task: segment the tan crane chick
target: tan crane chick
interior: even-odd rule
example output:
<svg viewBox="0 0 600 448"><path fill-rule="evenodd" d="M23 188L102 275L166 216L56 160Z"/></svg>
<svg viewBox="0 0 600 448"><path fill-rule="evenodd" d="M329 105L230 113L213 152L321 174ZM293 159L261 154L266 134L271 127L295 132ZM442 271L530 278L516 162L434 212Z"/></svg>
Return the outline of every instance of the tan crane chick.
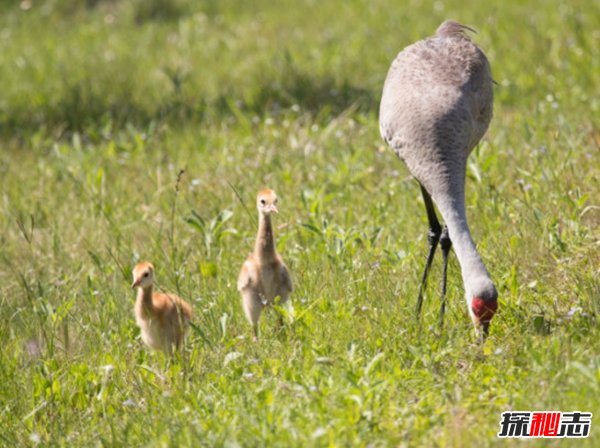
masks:
<svg viewBox="0 0 600 448"><path fill-rule="evenodd" d="M174 347L177 351L181 348L189 322L192 316L192 308L188 303L176 295L168 293L153 292L154 276L154 266L148 262L140 262L134 267L132 288L138 288L135 310L136 321L141 330L141 335L144 343L154 350L161 350L168 354L173 352Z"/></svg>
<svg viewBox="0 0 600 448"><path fill-rule="evenodd" d="M258 321L263 308L274 303L279 296L279 304L285 303L293 289L291 278L288 269L280 256L276 251L271 215L278 212L277 205L278 200L275 192L270 189L263 189L257 193L257 207L259 214L259 226L255 244L254 252L250 254L241 269L238 279L237 287L241 294L244 311L248 320L252 325L254 333L254 340L258 339Z"/></svg>

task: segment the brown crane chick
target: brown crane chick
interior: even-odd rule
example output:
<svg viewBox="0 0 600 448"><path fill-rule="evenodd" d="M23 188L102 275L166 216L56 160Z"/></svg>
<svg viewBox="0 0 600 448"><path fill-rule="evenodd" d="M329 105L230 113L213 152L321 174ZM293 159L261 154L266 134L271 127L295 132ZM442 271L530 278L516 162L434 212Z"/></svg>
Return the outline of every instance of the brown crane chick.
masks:
<svg viewBox="0 0 600 448"><path fill-rule="evenodd" d="M154 350L161 350L170 355L175 347L177 351L181 348L189 322L192 316L192 308L188 303L176 295L168 293L153 292L154 274L154 266L148 262L141 262L134 267L132 288L138 288L137 296L134 310L135 310L136 321L141 330L141 335L144 343Z"/></svg>
<svg viewBox="0 0 600 448"><path fill-rule="evenodd" d="M293 289L291 278L288 269L280 256L276 251L271 215L278 212L277 207L278 200L275 192L270 189L262 189L257 196L257 207L259 214L259 226L255 244L254 252L249 255L242 267L238 279L237 287L241 294L244 311L248 320L252 324L255 341L258 337L258 321L263 308L274 303L276 298L279 297L279 304L285 303Z"/></svg>

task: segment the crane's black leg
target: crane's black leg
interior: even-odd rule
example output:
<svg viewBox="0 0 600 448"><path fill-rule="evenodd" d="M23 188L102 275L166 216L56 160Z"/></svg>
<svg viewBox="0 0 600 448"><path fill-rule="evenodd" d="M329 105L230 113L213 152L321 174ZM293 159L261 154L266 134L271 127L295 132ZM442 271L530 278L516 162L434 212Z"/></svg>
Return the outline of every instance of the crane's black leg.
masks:
<svg viewBox="0 0 600 448"><path fill-rule="evenodd" d="M443 259L442 276L442 284L440 314L440 327L443 327L443 323L446 303L446 286L447 272L448 256L451 249L452 243L449 236L448 229L446 225L444 225L440 238L440 244L442 252Z"/></svg>
<svg viewBox="0 0 600 448"><path fill-rule="evenodd" d="M417 313L417 317L420 317L423 298L423 293L427 283L427 279L429 271L442 231L441 226L436 215L431 197L425 188L421 184L421 189L427 213L429 225L428 239L429 247L429 251L423 273L418 295L416 311Z"/></svg>

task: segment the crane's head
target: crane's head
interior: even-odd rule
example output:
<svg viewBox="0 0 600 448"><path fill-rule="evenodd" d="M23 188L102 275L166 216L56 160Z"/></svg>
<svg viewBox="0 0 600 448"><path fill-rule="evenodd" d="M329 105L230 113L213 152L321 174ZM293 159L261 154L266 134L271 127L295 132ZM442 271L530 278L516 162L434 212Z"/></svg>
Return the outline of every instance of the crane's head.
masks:
<svg viewBox="0 0 600 448"><path fill-rule="evenodd" d="M259 191L257 195L257 208L260 214L264 216L270 215L272 213L278 213L277 205L278 199L275 192L270 189L264 189Z"/></svg>
<svg viewBox="0 0 600 448"><path fill-rule="evenodd" d="M467 297L469 304L469 313L475 326L478 331L482 331L484 338L488 333L490 323L498 307L497 298L498 294L496 289L490 279L482 279L482 281L475 284L471 291L467 291Z"/></svg>
<svg viewBox="0 0 600 448"><path fill-rule="evenodd" d="M133 279L132 288L138 288L136 287L146 288L152 286L154 278L154 268L152 264L148 262L140 262L134 267L133 272Z"/></svg>

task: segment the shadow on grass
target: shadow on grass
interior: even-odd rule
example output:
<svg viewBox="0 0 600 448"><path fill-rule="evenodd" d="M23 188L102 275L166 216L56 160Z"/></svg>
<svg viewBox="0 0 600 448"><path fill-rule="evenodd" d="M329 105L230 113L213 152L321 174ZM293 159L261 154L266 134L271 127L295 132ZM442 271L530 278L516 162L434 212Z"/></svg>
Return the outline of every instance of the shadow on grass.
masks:
<svg viewBox="0 0 600 448"><path fill-rule="evenodd" d="M302 110L320 116L336 115L354 105L364 112L375 110L379 101L369 89L354 86L345 80L341 82L329 77L321 78L315 78L303 73L293 73L282 80L266 80L248 95L238 105L243 112L250 112L261 116L267 114L277 114L280 109L287 109L296 105ZM221 95L217 102L217 108L222 113L227 113L230 99L236 97Z"/></svg>
<svg viewBox="0 0 600 448"><path fill-rule="evenodd" d="M0 110L0 136L26 136L33 132L46 132L57 138L77 132L93 136L106 128L113 131L129 126L145 128L152 123L163 123L176 126L186 123L200 124L208 117L218 120L234 116L239 113L262 116L276 116L282 111L295 106L324 120L337 115L352 106L363 112L376 111L378 98L370 90L353 86L346 81L338 81L332 78L317 78L301 73L294 73L274 79L266 79L258 85L241 91L222 92L213 99L186 96L181 89L177 89L160 103L143 104L132 95L132 89L125 86L114 89L103 85L111 95L104 95L102 89L93 88L91 83L80 83L67 86L56 101L33 104L20 104Z"/></svg>

